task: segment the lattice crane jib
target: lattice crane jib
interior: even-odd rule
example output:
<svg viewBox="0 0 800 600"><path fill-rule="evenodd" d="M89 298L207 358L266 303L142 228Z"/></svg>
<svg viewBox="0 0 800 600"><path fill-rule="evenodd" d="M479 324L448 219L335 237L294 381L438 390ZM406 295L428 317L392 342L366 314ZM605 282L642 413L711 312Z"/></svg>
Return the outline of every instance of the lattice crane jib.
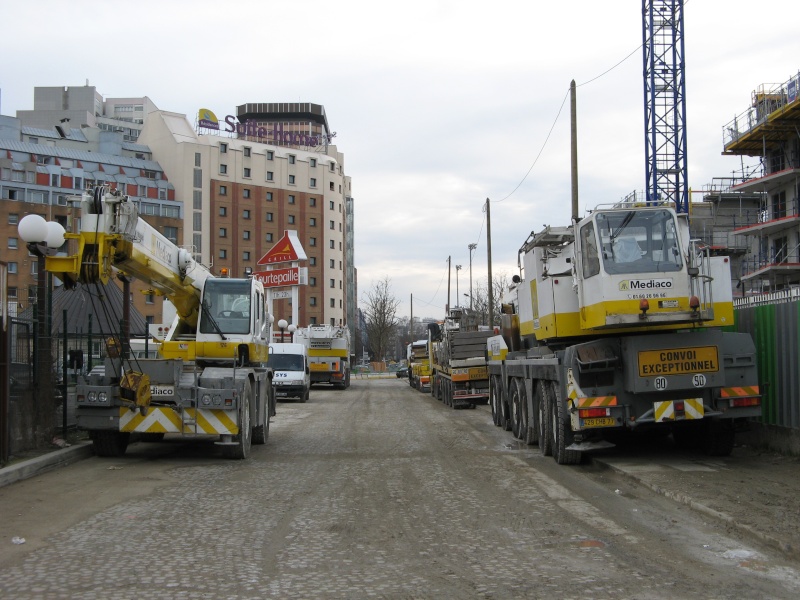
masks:
<svg viewBox="0 0 800 600"><path fill-rule="evenodd" d="M678 213L687 213L689 204L685 123L686 117L684 42L684 0L643 0L643 39L646 184L648 204L673 203Z"/></svg>

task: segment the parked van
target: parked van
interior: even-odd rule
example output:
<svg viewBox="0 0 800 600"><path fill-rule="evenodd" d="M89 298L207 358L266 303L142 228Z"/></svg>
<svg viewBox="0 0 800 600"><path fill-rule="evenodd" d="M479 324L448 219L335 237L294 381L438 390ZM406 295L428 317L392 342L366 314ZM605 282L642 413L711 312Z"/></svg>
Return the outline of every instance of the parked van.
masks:
<svg viewBox="0 0 800 600"><path fill-rule="evenodd" d="M311 382L306 346L298 343L275 343L270 345L269 365L273 370L273 385L276 399L280 400L290 398L296 398L303 402L308 401Z"/></svg>

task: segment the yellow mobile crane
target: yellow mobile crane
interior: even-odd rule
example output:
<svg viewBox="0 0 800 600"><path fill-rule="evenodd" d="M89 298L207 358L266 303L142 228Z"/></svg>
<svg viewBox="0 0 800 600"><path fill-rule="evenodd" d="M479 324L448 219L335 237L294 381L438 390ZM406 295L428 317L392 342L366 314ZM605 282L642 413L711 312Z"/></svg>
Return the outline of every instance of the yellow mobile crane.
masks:
<svg viewBox="0 0 800 600"><path fill-rule="evenodd" d="M77 383L77 426L89 431L97 455L116 456L125 453L132 432L158 436L169 433L191 436L215 436L227 457L242 459L249 455L251 444L265 444L269 431L269 420L275 413L275 402L271 384L272 370L267 366L270 325L262 283L254 279L216 278L207 267L196 262L188 250L178 247L139 217L136 203L117 191L98 187L91 193L83 193L80 204L80 232L66 234L66 239L77 241L76 251L66 256L47 256L46 268L64 281L66 288L108 281L114 271L147 283L154 292L165 296L176 308L176 316L154 359L130 359L124 351L108 358Z"/></svg>

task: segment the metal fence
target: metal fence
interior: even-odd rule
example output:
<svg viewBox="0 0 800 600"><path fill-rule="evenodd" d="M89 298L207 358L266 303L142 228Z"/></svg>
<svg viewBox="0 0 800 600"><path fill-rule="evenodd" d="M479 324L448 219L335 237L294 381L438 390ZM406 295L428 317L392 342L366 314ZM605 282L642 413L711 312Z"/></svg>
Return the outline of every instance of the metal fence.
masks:
<svg viewBox="0 0 800 600"><path fill-rule="evenodd" d="M759 379L763 396L763 408L762 423L800 430L800 303L796 289L772 294L770 299L762 296L738 301L735 313L737 331L750 333L756 345Z"/></svg>

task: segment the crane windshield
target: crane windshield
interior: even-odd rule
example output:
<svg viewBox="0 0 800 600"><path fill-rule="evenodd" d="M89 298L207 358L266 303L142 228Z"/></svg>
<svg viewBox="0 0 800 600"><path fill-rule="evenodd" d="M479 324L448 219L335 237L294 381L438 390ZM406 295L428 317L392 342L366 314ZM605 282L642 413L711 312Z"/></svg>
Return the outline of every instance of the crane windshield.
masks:
<svg viewBox="0 0 800 600"><path fill-rule="evenodd" d="M603 265L607 274L624 274L679 271L683 267L678 236L676 218L673 212L668 210L646 210L639 209L630 211L598 212L595 216L602 249Z"/></svg>
<svg viewBox="0 0 800 600"><path fill-rule="evenodd" d="M202 315L200 321L200 333L241 334L250 333L252 320L251 315L251 280L235 280L219 278L221 279L208 279L205 284L202 307Z"/></svg>

